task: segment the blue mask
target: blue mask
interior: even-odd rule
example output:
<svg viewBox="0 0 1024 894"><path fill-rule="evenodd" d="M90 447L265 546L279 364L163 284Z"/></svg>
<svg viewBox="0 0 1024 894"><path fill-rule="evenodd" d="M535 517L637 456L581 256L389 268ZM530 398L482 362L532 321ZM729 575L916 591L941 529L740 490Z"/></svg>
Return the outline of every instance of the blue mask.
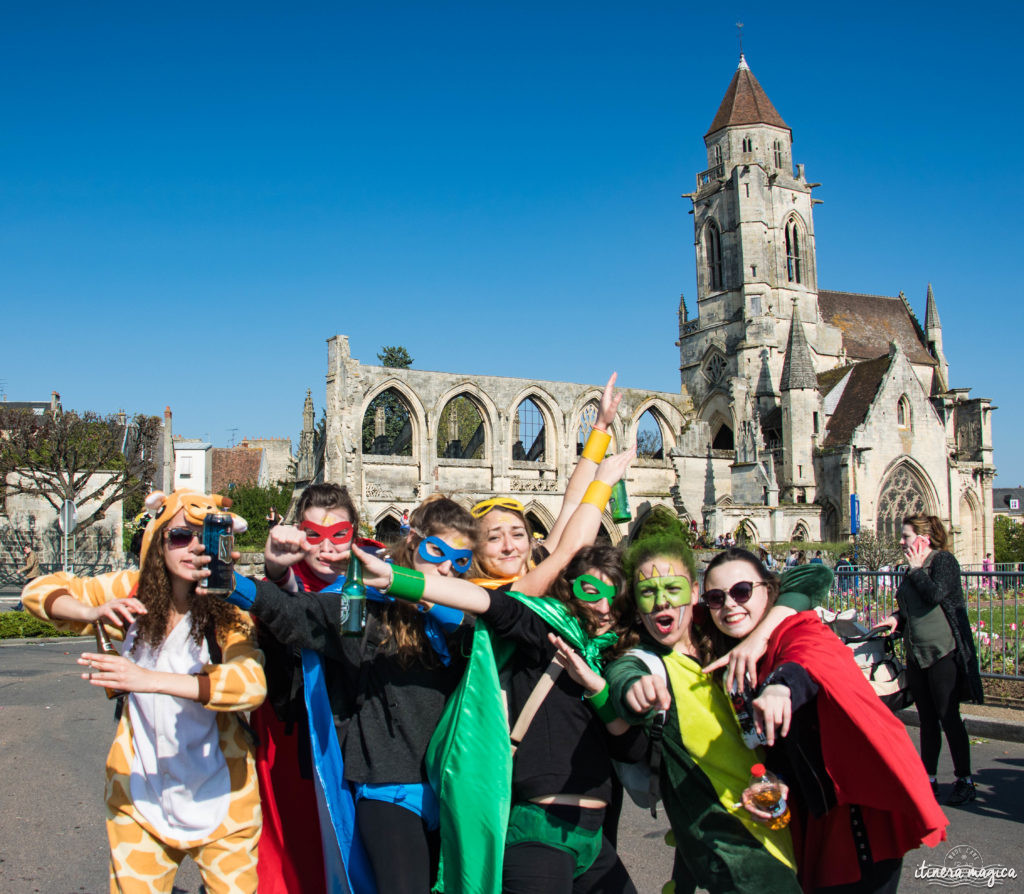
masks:
<svg viewBox="0 0 1024 894"><path fill-rule="evenodd" d="M457 574L461 574L467 571L473 558L473 551L469 549L455 549L438 537L430 536L425 538L419 543L418 552L420 558L429 563L439 565L449 560ZM430 551L432 546L435 551Z"/></svg>

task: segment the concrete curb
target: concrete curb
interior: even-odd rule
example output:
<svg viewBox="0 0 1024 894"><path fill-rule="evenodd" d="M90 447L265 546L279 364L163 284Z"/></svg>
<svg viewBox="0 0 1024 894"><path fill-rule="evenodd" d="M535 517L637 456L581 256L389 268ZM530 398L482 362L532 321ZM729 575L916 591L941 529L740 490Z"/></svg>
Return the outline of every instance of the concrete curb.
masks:
<svg viewBox="0 0 1024 894"><path fill-rule="evenodd" d="M984 717L962 713L968 734L973 737L1020 743L1024 743L1024 721ZM917 712L911 707L896 714L907 726L920 727L920 721Z"/></svg>
<svg viewBox="0 0 1024 894"><path fill-rule="evenodd" d="M33 644L53 644L58 643L75 644L90 643L94 642L94 637L90 636L61 636L59 637L35 637L15 639L0 639L0 647Z"/></svg>

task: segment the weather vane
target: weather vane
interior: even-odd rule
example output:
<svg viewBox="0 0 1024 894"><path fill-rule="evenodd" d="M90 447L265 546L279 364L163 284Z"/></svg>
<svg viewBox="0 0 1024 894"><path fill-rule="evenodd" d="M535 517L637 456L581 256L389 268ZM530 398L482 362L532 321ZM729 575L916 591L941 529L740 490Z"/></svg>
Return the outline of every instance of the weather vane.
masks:
<svg viewBox="0 0 1024 894"><path fill-rule="evenodd" d="M735 24L738 30L738 34L740 51L741 56L743 55L743 51L742 32L743 24L740 20Z"/></svg>

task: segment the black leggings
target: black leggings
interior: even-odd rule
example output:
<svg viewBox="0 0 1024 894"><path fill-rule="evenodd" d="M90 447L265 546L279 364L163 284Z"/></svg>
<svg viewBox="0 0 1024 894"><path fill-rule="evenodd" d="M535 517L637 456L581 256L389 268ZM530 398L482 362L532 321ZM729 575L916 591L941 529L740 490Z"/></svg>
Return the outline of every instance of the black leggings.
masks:
<svg viewBox="0 0 1024 894"><path fill-rule="evenodd" d="M636 889L610 841L603 834L600 852L591 867L578 878L574 879L576 860L570 853L543 844L530 842L507 847L504 853L502 894L600 894L636 894ZM604 810L573 808L560 805L552 805L545 808L555 815L588 829L600 828L604 816Z"/></svg>
<svg viewBox="0 0 1024 894"><path fill-rule="evenodd" d="M958 686L958 669L955 652L945 656L927 668L921 669L912 662L907 662L907 680L917 706L920 722L920 744L922 761L928 774L935 777L941 745L941 732L944 731L957 777L971 776L971 770L969 737L959 711Z"/></svg>
<svg viewBox="0 0 1024 894"><path fill-rule="evenodd" d="M376 880L377 890L383 894L428 894L436 877L439 851L439 835L437 831L429 831L421 818L405 808L392 803L362 798L356 805L356 816L361 838L370 860Z"/></svg>

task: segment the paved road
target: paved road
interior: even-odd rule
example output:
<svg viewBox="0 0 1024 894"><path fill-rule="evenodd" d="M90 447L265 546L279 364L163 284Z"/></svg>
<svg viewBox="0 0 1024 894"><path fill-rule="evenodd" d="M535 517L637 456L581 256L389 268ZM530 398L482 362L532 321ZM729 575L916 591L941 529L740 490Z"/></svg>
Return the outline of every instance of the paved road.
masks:
<svg viewBox="0 0 1024 894"><path fill-rule="evenodd" d="M4 780L0 808L0 891L4 894L65 894L107 891L106 845L102 817L103 763L114 730L111 704L80 680L75 659L86 641L74 640L52 644L0 645L0 779ZM1024 856L1020 846L1024 805L1024 744L978 741L973 752L979 779L979 800L966 808L947 808L952 823L949 842L933 850L913 852L906 861L901 891L936 894L940 889L912 876L922 860L941 864L947 851L956 845L975 847L986 864L1001 863L1015 868L1019 877L1003 890L1024 890ZM620 828L620 850L641 894L658 892L671 871L671 853L661 840L667 828L663 813L658 820L628 804ZM199 892L199 878L194 866L188 863L178 874L178 894ZM944 758L941 778L952 779L948 758Z"/></svg>

